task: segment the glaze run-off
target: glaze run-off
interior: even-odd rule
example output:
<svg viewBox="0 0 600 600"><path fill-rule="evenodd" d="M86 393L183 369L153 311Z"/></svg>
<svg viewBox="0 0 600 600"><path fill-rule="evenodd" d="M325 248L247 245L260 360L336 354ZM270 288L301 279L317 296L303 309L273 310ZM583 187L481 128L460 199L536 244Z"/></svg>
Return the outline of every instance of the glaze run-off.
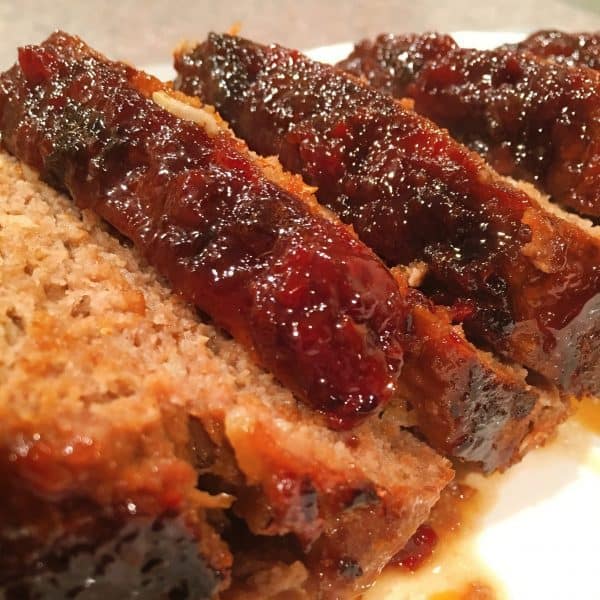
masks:
<svg viewBox="0 0 600 600"><path fill-rule="evenodd" d="M458 48L447 35L426 34L421 36L381 36L373 42L363 41L340 66L349 72L365 75L372 85L395 96L413 98L415 110L451 131L452 135L479 152L501 173L533 182L559 202L585 215L600 217L600 74L586 68L574 68L540 59L522 49L503 48L485 51Z"/></svg>
<svg viewBox="0 0 600 600"><path fill-rule="evenodd" d="M18 63L0 80L0 119L3 146L40 172L47 181L69 192L79 206L93 209L133 242L177 290L249 347L260 361L307 403L326 414L334 426L350 426L391 397L402 362L401 338L408 313L395 280L375 255L347 229L318 216L304 202L267 180L226 132L210 138L201 127L172 116L147 97L163 84L125 65L106 61L77 39L58 32L41 45L21 48Z"/></svg>
<svg viewBox="0 0 600 600"><path fill-rule="evenodd" d="M204 43L175 57L179 88L215 104L237 133L261 154L277 154L286 168L302 174L308 183L318 186L318 198L354 226L359 236L390 264L405 264L416 259L425 261L429 268L423 287L434 299L455 306L469 335L550 378L572 394L599 390L598 364L600 285L600 245L578 228L539 209L526 194L499 177L479 157L418 114L404 109L399 103L334 68L311 61L299 53L276 46L261 46L233 36L213 35ZM420 46L421 57L431 52L436 40ZM446 38L441 43L446 49L452 43Z"/></svg>
<svg viewBox="0 0 600 600"><path fill-rule="evenodd" d="M397 566L409 572L413 572L420 568L429 558L432 554L438 542L438 536L432 527L428 524L421 524L405 546L390 562L390 566Z"/></svg>

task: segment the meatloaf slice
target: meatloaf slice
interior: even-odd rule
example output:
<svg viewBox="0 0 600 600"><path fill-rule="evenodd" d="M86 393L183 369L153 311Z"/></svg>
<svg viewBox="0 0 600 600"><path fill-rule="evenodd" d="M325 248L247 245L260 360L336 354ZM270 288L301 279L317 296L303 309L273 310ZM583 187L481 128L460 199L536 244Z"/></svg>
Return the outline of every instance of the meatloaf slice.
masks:
<svg viewBox="0 0 600 600"><path fill-rule="evenodd" d="M584 66L586 58L581 57L581 65L570 64L567 56L558 61L544 60L544 47L532 40L533 53L528 51L529 43L489 50L459 48L447 34L423 34L419 35L380 35L373 41L366 40L358 44L348 58L338 64L340 68L367 79L374 87L398 97L410 97L416 110L450 131L451 135L481 154L499 173L532 182L556 201L570 210L597 220L600 216L600 189L598 183L598 164L600 153L598 137L600 74ZM570 42L575 47L581 42L581 52L585 57L588 40L573 35ZM597 41L589 40L590 62L597 51ZM551 44L546 58L553 58Z"/></svg>
<svg viewBox="0 0 600 600"><path fill-rule="evenodd" d="M0 154L0 398L0 484L7 500L0 507L0 584L7 598L49 597L98 598L109 592L119 597L144 588L146 598L161 598L169 592L203 598L228 587L235 557L221 539L241 518L257 543L274 548L284 539L287 552L260 566L259 573L244 572L246 584L274 581L278 572L298 594L326 598L350 597L369 583L420 524L453 474L448 463L384 415L348 433L330 431L315 415L254 364L246 351L210 324L205 323L161 282L135 251L89 211L78 211L69 199L49 188L13 158Z"/></svg>
<svg viewBox="0 0 600 600"><path fill-rule="evenodd" d="M493 170L480 157L429 120L339 69L311 60L296 50L261 44L235 36L211 34L204 42L175 51L176 88L214 105L238 135L259 153L278 156L284 167L303 176L308 184L318 186L317 199L354 227L359 236L390 265L423 261L428 268L420 289L437 303L452 305L470 340L546 377L569 395L600 394L600 365L594 359L600 348L600 240L587 230L544 209L536 200ZM431 70L443 81L427 91L446 85L449 97L464 108L472 96L456 93L456 79L478 78L479 72L455 61L445 71ZM473 124L475 111L471 105L463 110L464 123ZM431 48L428 37L427 52L421 46L411 66L415 68ZM517 99L529 98L527 84ZM449 102L439 102L440 109L451 111ZM447 50L449 40L442 38L439 45ZM405 49L414 48L410 37Z"/></svg>

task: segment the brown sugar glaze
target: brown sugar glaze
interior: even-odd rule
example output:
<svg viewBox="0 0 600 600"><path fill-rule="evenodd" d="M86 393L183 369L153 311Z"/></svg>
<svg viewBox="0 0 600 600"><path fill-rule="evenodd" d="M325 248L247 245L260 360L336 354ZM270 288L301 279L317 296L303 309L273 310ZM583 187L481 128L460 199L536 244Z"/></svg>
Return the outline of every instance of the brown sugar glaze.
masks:
<svg viewBox="0 0 600 600"><path fill-rule="evenodd" d="M586 68L574 68L542 60L527 52L504 48L486 51L458 48L447 35L426 34L401 36L381 35L373 42L362 42L340 66L351 73L364 75L372 85L399 98L406 96L414 99L414 109L450 131L452 135L478 152L500 173L533 182L559 202L585 215L600 217L599 155L600 74Z"/></svg>
<svg viewBox="0 0 600 600"><path fill-rule="evenodd" d="M600 35L596 32L587 32L573 33L554 30L543 30L534 33L518 43L507 47L513 49L528 51L537 56L570 66L585 66L596 70L600 69Z"/></svg>
<svg viewBox="0 0 600 600"><path fill-rule="evenodd" d="M261 363L269 368L304 400L330 417L332 424L347 427L391 397L402 361L402 338L408 309L393 278L371 251L357 241L349 230L313 215L302 202L263 177L257 167L239 151L228 134L210 138L200 126L177 119L146 97L163 85L126 66L102 60L76 39L57 33L42 46L20 49L19 62L3 79L0 105L4 146L42 173L46 180L70 193L81 207L93 208L137 245L177 291L200 307L254 351Z"/></svg>
<svg viewBox="0 0 600 600"><path fill-rule="evenodd" d="M522 440L533 426L529 417L538 395L520 375L480 354L452 328L447 310L437 307L408 285L400 272L395 277L343 224L324 218L317 208L266 179L240 143L225 132L211 137L200 127L172 116L147 97L163 87L160 82L124 65L107 61L75 38L57 32L42 45L21 49L18 63L0 79L0 123L4 146L35 169L50 183L69 192L79 206L91 208L134 242L180 294L211 316L254 352L258 360L312 407L326 414L332 426L349 427L384 403L398 389L414 403L421 431L440 451L480 463L489 471L518 459Z"/></svg>
<svg viewBox="0 0 600 600"><path fill-rule="evenodd" d="M600 246L574 226L540 210L526 194L495 174L474 154L424 118L331 67L309 60L298 52L275 46L266 47L235 37L214 34L204 43L176 57L177 87L189 94L195 94L214 104L236 132L261 154L276 154L286 168L301 174L308 183L318 186L318 198L354 227L360 237L390 264L405 264L421 259L429 268L422 288L440 303L452 305L470 337L547 376L569 393L598 392L600 384L599 365Z"/></svg>

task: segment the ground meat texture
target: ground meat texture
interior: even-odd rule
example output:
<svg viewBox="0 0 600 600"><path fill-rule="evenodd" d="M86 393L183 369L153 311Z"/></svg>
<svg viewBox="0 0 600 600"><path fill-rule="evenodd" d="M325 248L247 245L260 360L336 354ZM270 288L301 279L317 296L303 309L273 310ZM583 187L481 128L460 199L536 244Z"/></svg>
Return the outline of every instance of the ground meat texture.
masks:
<svg viewBox="0 0 600 600"><path fill-rule="evenodd" d="M243 346L197 316L192 305L182 302L130 244L90 210L79 211L68 196L54 192L14 157L0 151L0 281L0 480L4 500L0 504L0 598L9 586L20 600L47 584L43 598L62 600L73 590L82 599L112 590L115 597L127 597L127 589L151 599L150 591L181 591L184 578L193 598L201 595L202 562L214 573L218 592L237 584L241 557L220 538L232 510L252 528L253 546L270 547L275 540L286 540L291 563L279 552L245 561L244 574L258 585L257 598L277 597L284 584L302 597L303 589L329 590L328 598L339 598L365 588L420 524L452 475L450 464L404 429L388 411L347 433L327 429L323 419L257 366ZM361 566L363 577L348 580L329 567L332 560L349 556ZM134 536L133 525L152 522L152 539ZM166 519L182 524L179 534L168 527L157 530L154 523ZM145 560L140 542L146 539L157 550ZM124 564L114 555L119 545Z"/></svg>
<svg viewBox="0 0 600 600"><path fill-rule="evenodd" d="M110 63L94 53L77 39L58 32L41 45L21 48L17 65L4 75L0 84L0 116L4 147L41 172L46 181L69 192L79 206L92 208L120 232L130 238L179 293L203 310L254 352L258 360L307 403L328 416L333 426L348 427L390 399L402 362L402 337L408 312L395 281L379 259L347 229L316 215L300 200L266 179L227 133L211 137L200 127L172 116L145 96L162 87L160 83L122 64Z"/></svg>
<svg viewBox="0 0 600 600"><path fill-rule="evenodd" d="M512 48L484 51L453 47L448 41L448 36L427 34L423 36L381 36L372 43L363 41L340 66L352 73L364 75L371 85L396 97L413 98L415 110L448 129L452 135L478 152L501 174L531 181L563 205L584 215L600 217L600 191L599 166L600 75L586 68L571 68L567 65L543 60L526 51L534 41ZM420 50L425 45L427 53ZM410 67L410 77L405 74Z"/></svg>
<svg viewBox="0 0 600 600"><path fill-rule="evenodd" d="M275 46L262 46L236 37L212 34L205 43L176 56L177 88L213 103L241 137L260 153L277 155L284 166L318 187L318 198L354 227L358 234L390 264L423 260L429 267L423 287L438 301L456 305L469 335L551 379L571 394L599 392L598 364L600 285L600 244L583 230L541 209L529 196L493 172L479 157L424 118L333 67L311 61L298 52ZM466 76L461 69L444 71L456 79ZM443 105L452 106L452 96Z"/></svg>

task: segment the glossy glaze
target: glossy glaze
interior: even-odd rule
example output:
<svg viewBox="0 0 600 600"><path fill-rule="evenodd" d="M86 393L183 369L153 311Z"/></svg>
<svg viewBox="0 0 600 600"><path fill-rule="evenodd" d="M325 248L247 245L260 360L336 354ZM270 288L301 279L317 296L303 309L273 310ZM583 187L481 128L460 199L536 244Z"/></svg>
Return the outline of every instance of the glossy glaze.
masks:
<svg viewBox="0 0 600 600"><path fill-rule="evenodd" d="M585 66L596 70L600 69L600 35L596 32L589 32L573 33L556 30L544 30L533 33L521 42L509 47L531 52L537 56L570 66Z"/></svg>
<svg viewBox="0 0 600 600"><path fill-rule="evenodd" d="M37 170L52 184L68 191L80 207L92 208L132 241L181 294L207 313L255 352L259 361L293 389L305 402L327 415L334 426L348 427L391 397L402 362L402 338L406 325L407 309L396 282L379 260L345 228L320 217L298 198L269 181L227 133L210 138L201 127L174 117L146 97L162 84L120 63L110 63L93 53L83 43L64 34L55 34L44 45L20 49L18 65L2 78L0 110L4 146Z"/></svg>
<svg viewBox="0 0 600 600"><path fill-rule="evenodd" d="M500 173L531 181L565 205L585 215L600 217L600 185L599 180L600 138L600 75L585 68L574 68L541 60L523 50L529 45L485 51L456 48L445 35L428 34L421 36L380 36L373 42L362 42L340 66L355 74L364 74L372 85L397 97L411 97L414 101L416 111L429 117L486 158Z"/></svg>
<svg viewBox="0 0 600 600"><path fill-rule="evenodd" d="M267 180L239 141L224 133L209 138L198 126L175 118L148 99L148 94L163 87L158 81L119 63L110 63L67 34L56 34L41 46L22 49L19 63L1 78L0 119L4 146L38 170L56 186L67 190L79 205L92 208L132 240L175 288L229 330L304 401L327 415L332 426L350 426L397 392L414 408L421 433L441 452L479 463L489 471L519 459L521 443L532 427L530 414L539 394L521 376L477 351L451 326L450 313L409 288L402 273L392 274L345 226L322 216L317 207Z"/></svg>
<svg viewBox="0 0 600 600"><path fill-rule="evenodd" d="M278 155L284 166L318 187L318 198L354 227L361 237L390 264L424 260L429 267L423 288L440 303L455 304L469 335L544 374L572 393L598 388L598 304L600 300L600 245L569 224L539 210L527 195L496 175L477 156L427 120L333 68L311 61L296 51L258 45L236 37L211 35L207 42L176 58L177 84L184 92L198 94L217 106L239 135L260 153Z"/></svg>
<svg viewBox="0 0 600 600"><path fill-rule="evenodd" d="M421 524L402 550L390 561L389 565L393 567L397 567L410 572L414 572L422 566L432 554L438 542L438 536L432 527L428 524Z"/></svg>

